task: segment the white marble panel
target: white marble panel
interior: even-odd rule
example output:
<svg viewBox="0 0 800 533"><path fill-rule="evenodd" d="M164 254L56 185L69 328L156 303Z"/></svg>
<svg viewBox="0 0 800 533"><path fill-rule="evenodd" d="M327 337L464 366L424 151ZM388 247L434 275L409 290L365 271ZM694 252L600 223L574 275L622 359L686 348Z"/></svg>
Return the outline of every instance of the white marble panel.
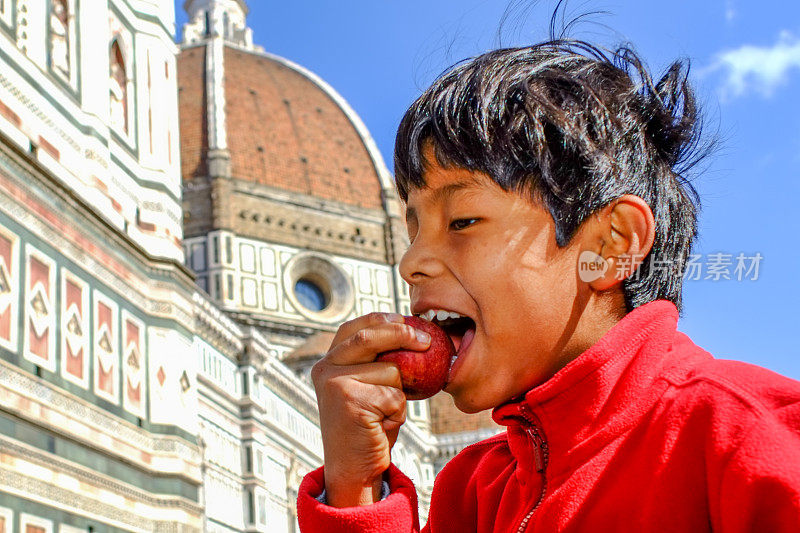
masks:
<svg viewBox="0 0 800 533"><path fill-rule="evenodd" d="M388 271L383 270L376 270L376 284L377 294L382 297L390 297L391 293L390 280Z"/></svg>
<svg viewBox="0 0 800 533"><path fill-rule="evenodd" d="M273 277L276 275L275 254L273 250L267 247L260 247L260 253L261 271L262 275L269 277Z"/></svg>
<svg viewBox="0 0 800 533"><path fill-rule="evenodd" d="M255 247L250 244L241 243L239 251L240 255L240 266L242 271L248 273L256 273L256 260Z"/></svg>
<svg viewBox="0 0 800 533"><path fill-rule="evenodd" d="M256 280L252 278L243 278L241 282L241 297L243 305L250 307L258 307L259 303L259 295L258 284Z"/></svg>
<svg viewBox="0 0 800 533"><path fill-rule="evenodd" d="M276 283L266 281L262 283L263 303L264 308L268 310L275 311L279 310L278 291Z"/></svg>

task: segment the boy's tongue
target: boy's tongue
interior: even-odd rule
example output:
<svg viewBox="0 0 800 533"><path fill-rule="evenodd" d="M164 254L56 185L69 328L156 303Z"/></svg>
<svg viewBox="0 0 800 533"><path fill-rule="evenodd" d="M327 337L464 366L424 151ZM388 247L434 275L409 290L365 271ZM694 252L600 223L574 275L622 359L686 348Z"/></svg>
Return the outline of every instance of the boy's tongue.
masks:
<svg viewBox="0 0 800 533"><path fill-rule="evenodd" d="M475 335L475 328L471 328L466 331L461 339L458 347L457 348L457 355L461 355L462 351L466 351L471 343Z"/></svg>
<svg viewBox="0 0 800 533"><path fill-rule="evenodd" d="M457 354L461 354L462 348L466 350L474 337L475 333L475 328L469 328L463 333L454 333L448 332L456 350Z"/></svg>

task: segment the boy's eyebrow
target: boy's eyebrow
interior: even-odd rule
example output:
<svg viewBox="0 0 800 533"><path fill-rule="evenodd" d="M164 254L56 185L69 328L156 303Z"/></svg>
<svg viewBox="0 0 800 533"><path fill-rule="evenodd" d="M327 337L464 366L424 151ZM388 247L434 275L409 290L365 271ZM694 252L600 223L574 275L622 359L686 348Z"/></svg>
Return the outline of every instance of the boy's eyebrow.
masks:
<svg viewBox="0 0 800 533"><path fill-rule="evenodd" d="M440 202L451 198L458 191L476 186L482 183L482 180L472 175L471 177L462 179L458 181L442 186L433 191L432 198L434 202Z"/></svg>
<svg viewBox="0 0 800 533"><path fill-rule="evenodd" d="M458 181L444 185L434 190L432 194L432 202L437 203L450 199L456 192L476 186L484 183L481 179L475 176L462 179ZM406 213L405 218L407 223L412 220L417 221L417 212L414 207L406 206Z"/></svg>

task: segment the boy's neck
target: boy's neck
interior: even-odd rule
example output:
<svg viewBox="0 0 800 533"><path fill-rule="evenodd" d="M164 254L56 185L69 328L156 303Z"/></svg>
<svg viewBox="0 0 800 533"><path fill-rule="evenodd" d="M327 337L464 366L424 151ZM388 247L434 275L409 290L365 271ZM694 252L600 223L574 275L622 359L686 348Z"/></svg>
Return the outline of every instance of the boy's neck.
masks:
<svg viewBox="0 0 800 533"><path fill-rule="evenodd" d="M620 289L601 293L592 292L587 299L576 298L573 303L572 310L567 326L562 337L563 347L557 363L557 367L553 369L553 375L591 347L598 341L627 314L627 310L624 295Z"/></svg>

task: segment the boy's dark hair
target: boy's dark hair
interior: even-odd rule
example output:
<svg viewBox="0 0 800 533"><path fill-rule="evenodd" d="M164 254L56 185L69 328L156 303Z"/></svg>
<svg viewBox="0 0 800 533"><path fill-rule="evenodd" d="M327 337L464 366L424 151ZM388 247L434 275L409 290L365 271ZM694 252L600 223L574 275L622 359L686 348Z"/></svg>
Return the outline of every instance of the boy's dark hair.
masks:
<svg viewBox="0 0 800 533"><path fill-rule="evenodd" d="M622 282L628 311L656 299L669 299L681 310L682 276L697 229L699 198L686 174L707 152L699 149L701 122L695 98L688 82L688 62L675 61L656 84L637 55L628 46L609 52L578 40L554 39L534 46L494 50L455 66L439 77L410 107L399 125L394 154L395 181L401 198L406 202L410 187L424 187L424 147L430 142L441 167L458 167L487 174L505 190L530 195L550 212L555 222L557 245L566 246L584 220L596 211L626 193L642 197L652 209L656 224L654 245L635 275Z"/></svg>

